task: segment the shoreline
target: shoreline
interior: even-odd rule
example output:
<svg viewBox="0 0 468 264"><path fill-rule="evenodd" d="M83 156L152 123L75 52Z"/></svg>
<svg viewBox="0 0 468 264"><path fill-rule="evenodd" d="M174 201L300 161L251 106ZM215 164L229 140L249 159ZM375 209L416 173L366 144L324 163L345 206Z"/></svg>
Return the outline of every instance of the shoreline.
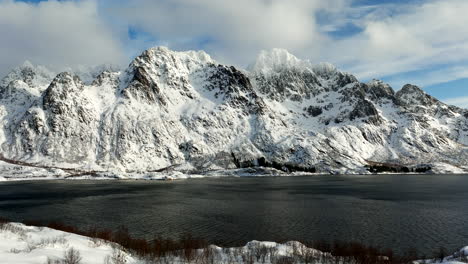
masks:
<svg viewBox="0 0 468 264"><path fill-rule="evenodd" d="M107 171L91 167L84 168L80 167L66 166L66 164L50 166L7 159L0 155L0 181L49 180L156 180L176 180L197 178L220 177L285 177L306 176L325 175L358 176L398 174L405 175L461 175L468 174L468 171L443 163L438 163L414 165L411 166L367 161L368 165L352 168L329 168L321 170L317 172L297 171L293 171L289 172L275 168L258 166L252 167L198 171L178 170L174 167L169 167L159 170L143 171ZM417 167L424 166L431 169L424 172L395 170L395 168L402 168Z"/></svg>
<svg viewBox="0 0 468 264"><path fill-rule="evenodd" d="M247 243L243 246L229 246L221 247L193 238L189 235L179 240L170 240L160 239L149 241L131 237L123 227L115 231L91 229L83 232L71 226L56 223L45 226L37 226L0 220L0 259L10 264L21 263L41 264L48 263L66 263L65 259L71 254L81 260L83 264L93 264L97 263L114 264L173 263L271 263L315 263L326 264L330 263L355 264L367 263L382 264L389 264L410 263L414 264L431 263L454 264L468 261L468 247L463 248L450 255L441 249L431 258L418 256L409 251L406 256L395 256L390 249L380 249L353 242L335 242L331 245L324 242L307 243L296 241L279 242L259 241L254 240Z"/></svg>
<svg viewBox="0 0 468 264"><path fill-rule="evenodd" d="M102 177L71 177L67 178L55 177L36 177L10 178L0 177L0 183L17 182L51 181L92 181L101 182L99 181L114 182L139 181L144 182L174 182L190 180L203 179L239 178L282 178L289 177L287 178L304 177L331 176L352 177L374 177L390 175L419 176L426 176L430 177L437 176L467 176L468 173L437 174L417 173L383 173L379 174L324 174L302 175L266 175L244 176L223 175L219 176L208 176L188 175L187 177L175 178L170 178L168 179L163 177L149 178L141 177L143 178L124 178Z"/></svg>
<svg viewBox="0 0 468 264"><path fill-rule="evenodd" d="M124 181L152 181L169 182L186 180L197 179L208 179L231 178L262 178L299 177L331 176L352 177L375 177L387 175L423 176L431 177L432 176L463 176L468 175L468 173L394 173L388 173L350 174L352 173L344 174L333 174L316 173L312 174L292 174L270 175L213 175L185 174L181 177L168 177L164 176L150 177L105 177L88 176L66 177L45 176L43 177L10 177L0 176L0 183L5 182L16 182L39 181Z"/></svg>
<svg viewBox="0 0 468 264"><path fill-rule="evenodd" d="M60 224L50 224L46 226L39 226L10 222L3 220L0 224L0 259L8 261L9 264L22 263L45 264L64 260L70 252L81 259L83 264L104 263L108 264L179 263L315 263L325 264L338 262L343 264L352 263L356 264L365 263L393 264L402 263L420 264L425 263L444 263L448 264L465 263L468 259L468 247L463 248L450 255L441 249L431 258L418 256L410 252L405 256L395 256L390 249L380 249L353 242L335 242L331 245L324 242L314 242L319 249L310 246L314 244L295 241L279 242L258 241L254 240L247 243L243 246L229 246L221 247L187 236L178 240L167 240L161 239L149 241L131 237L124 227L115 231L94 229L83 232L73 227Z"/></svg>
<svg viewBox="0 0 468 264"><path fill-rule="evenodd" d="M213 178L243 178L286 177L303 177L326 176L359 177L376 177L384 175L396 175L417 176L421 176L425 175L429 177L434 176L440 176L444 175L451 176L459 176L468 175L468 173L413 173L396 173L392 172L376 173L348 173L342 174L328 173L292 173L270 174L257 174L253 173L249 174L241 173L240 174L232 173L233 171L219 170L221 171L213 171L206 174L188 174L179 172L175 174L169 174L161 173L148 175L144 173L138 174L134 174L130 176L123 173L121 177L114 173L110 176L94 176L90 175L70 176L58 176L54 175L42 176L18 177L6 176L0 176L0 182L42 181L52 181L56 180L63 181L67 180L74 181L86 180L95 181L162 181L166 182L195 179ZM102 173L105 174L109 175L109 173Z"/></svg>

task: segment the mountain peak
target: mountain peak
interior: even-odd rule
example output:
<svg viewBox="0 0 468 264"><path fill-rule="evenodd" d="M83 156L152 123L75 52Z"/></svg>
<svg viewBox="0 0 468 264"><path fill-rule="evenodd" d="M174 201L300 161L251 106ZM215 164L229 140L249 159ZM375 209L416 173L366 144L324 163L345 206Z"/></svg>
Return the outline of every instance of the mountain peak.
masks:
<svg viewBox="0 0 468 264"><path fill-rule="evenodd" d="M162 46L156 46L158 47L153 47L146 50L139 56L134 60L143 60L148 62L165 61L170 60L174 61L176 59L184 61L190 61L204 63L215 63L213 59L206 52L202 51L195 51L191 50L187 51L173 51L166 47Z"/></svg>
<svg viewBox="0 0 468 264"><path fill-rule="evenodd" d="M373 79L366 84L365 89L366 87L366 92L370 95L373 100L377 100L378 101L385 98L388 99L392 100L392 98L394 98L395 93L391 86L388 84L380 80L374 79Z"/></svg>
<svg viewBox="0 0 468 264"><path fill-rule="evenodd" d="M399 103L403 105L420 105L429 106L438 103L440 103L440 101L433 97L429 95L419 87L415 85L410 84L406 84L396 94L396 97Z"/></svg>
<svg viewBox="0 0 468 264"><path fill-rule="evenodd" d="M328 75L328 74L337 72L339 70L333 64L325 62L322 62L318 64L313 66L313 70L316 74L321 75Z"/></svg>
<svg viewBox="0 0 468 264"><path fill-rule="evenodd" d="M312 68L310 62L299 59L284 49L275 48L269 51L264 50L257 56L256 60L253 64L249 66L249 70L255 72L267 73L272 72L276 72L282 69L287 68Z"/></svg>
<svg viewBox="0 0 468 264"><path fill-rule="evenodd" d="M54 73L47 69L46 67L37 65L37 66L33 65L30 61L25 61L22 65L17 67L8 73L4 78L0 80L0 87L6 87L10 82L19 80L24 82L31 87L38 86L47 86L51 81L54 77Z"/></svg>
<svg viewBox="0 0 468 264"><path fill-rule="evenodd" d="M47 94L49 90L63 89L67 90L70 89L74 89L78 87L82 87L84 85L83 84L80 78L76 75L72 73L68 72L61 72L55 77L45 92Z"/></svg>
<svg viewBox="0 0 468 264"><path fill-rule="evenodd" d="M419 87L415 85L409 84L405 84L400 91L401 93L408 94L425 94L425 92Z"/></svg>

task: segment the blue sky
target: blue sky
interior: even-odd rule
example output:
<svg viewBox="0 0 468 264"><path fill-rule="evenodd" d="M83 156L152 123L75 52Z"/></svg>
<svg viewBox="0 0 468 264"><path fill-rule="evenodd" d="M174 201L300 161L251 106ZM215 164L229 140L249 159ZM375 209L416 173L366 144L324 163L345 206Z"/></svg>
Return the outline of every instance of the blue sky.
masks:
<svg viewBox="0 0 468 264"><path fill-rule="evenodd" d="M381 79L389 83L397 90L407 82L421 86L429 93L445 101L468 108L468 26L468 0L326 0L246 0L230 1L208 0L53 0L0 0L0 35L5 36L0 44L0 74L26 60L54 68L105 63L124 65L143 50L152 46L163 45L176 50L203 49L222 63L245 67L252 62L262 49L283 48L302 59L307 59L314 63L325 61L335 64L341 69L352 73L364 81L374 78Z"/></svg>

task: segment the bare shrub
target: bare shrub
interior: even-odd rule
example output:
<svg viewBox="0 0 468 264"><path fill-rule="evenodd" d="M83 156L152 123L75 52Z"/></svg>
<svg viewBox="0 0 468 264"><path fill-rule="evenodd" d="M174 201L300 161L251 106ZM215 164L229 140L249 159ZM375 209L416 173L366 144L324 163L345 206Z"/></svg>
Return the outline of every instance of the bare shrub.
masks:
<svg viewBox="0 0 468 264"><path fill-rule="evenodd" d="M8 223L9 221L7 219L0 217L0 230L2 230L4 225Z"/></svg>
<svg viewBox="0 0 468 264"><path fill-rule="evenodd" d="M53 237L45 238L41 238L41 240L37 243L34 245L37 247L53 246L59 244L63 245L67 245L68 244L68 240L65 237L65 235L62 235Z"/></svg>
<svg viewBox="0 0 468 264"><path fill-rule="evenodd" d="M111 256L106 256L106 257L104 261L104 264L123 264L127 263L127 260L125 255L121 250L114 248Z"/></svg>
<svg viewBox="0 0 468 264"><path fill-rule="evenodd" d="M49 257L48 256L46 263L47 264L62 264L62 261L58 259L52 259Z"/></svg>
<svg viewBox="0 0 468 264"><path fill-rule="evenodd" d="M37 245L33 243L29 242L28 241L26 248L26 252L30 252L36 249L37 247Z"/></svg>
<svg viewBox="0 0 468 264"><path fill-rule="evenodd" d="M10 248L10 253L17 254L22 252L22 251L16 248L12 248L11 250Z"/></svg>
<svg viewBox="0 0 468 264"><path fill-rule="evenodd" d="M27 238L26 231L21 226L11 223L4 223L0 225L0 230L10 232L19 236L20 238L20 240L26 240Z"/></svg>
<svg viewBox="0 0 468 264"><path fill-rule="evenodd" d="M464 250L461 250L459 259L461 262L468 263L468 256L466 255Z"/></svg>
<svg viewBox="0 0 468 264"><path fill-rule="evenodd" d="M285 256L283 256L275 258L272 262L272 264L294 264L295 262L294 258Z"/></svg>
<svg viewBox="0 0 468 264"><path fill-rule="evenodd" d="M255 261L253 251L251 246L249 246L247 251L245 251L241 253L242 262L248 264L253 264Z"/></svg>
<svg viewBox="0 0 468 264"><path fill-rule="evenodd" d="M266 263L266 259L270 251L270 247L268 247L264 245L258 244L252 248L253 255L254 255L257 262Z"/></svg>
<svg viewBox="0 0 468 264"><path fill-rule="evenodd" d="M438 251L435 255L436 255L436 260L440 260L438 261L443 262L444 258L447 256L446 249L444 247L440 247Z"/></svg>
<svg viewBox="0 0 468 264"><path fill-rule="evenodd" d="M80 252L72 247L71 248L67 250L64 254L64 257L62 261L63 264L80 264L82 259Z"/></svg>

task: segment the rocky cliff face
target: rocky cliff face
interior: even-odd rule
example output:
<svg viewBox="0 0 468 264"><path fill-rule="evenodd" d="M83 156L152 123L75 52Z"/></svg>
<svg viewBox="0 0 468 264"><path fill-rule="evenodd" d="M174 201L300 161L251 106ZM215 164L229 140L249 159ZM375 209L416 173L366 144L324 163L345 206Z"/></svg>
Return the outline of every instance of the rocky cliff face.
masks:
<svg viewBox="0 0 468 264"><path fill-rule="evenodd" d="M198 172L246 167L269 167L279 170L331 173L362 173L376 166L393 168L400 166L412 169L423 164L434 171L463 172L468 164L468 110L446 105L412 85L406 85L396 93L389 85L377 80L362 84L351 74L341 72L329 64L313 65L279 49L261 53L255 63L246 70L219 64L203 52L175 52L163 47L148 49L133 60L127 69L121 72L106 69L99 74L87 74L96 78L85 83L72 73L60 73L54 77L43 68L36 68L28 64L13 71L0 82L1 153L4 158L47 166L57 166L122 173L158 171L169 168L186 172Z"/></svg>

